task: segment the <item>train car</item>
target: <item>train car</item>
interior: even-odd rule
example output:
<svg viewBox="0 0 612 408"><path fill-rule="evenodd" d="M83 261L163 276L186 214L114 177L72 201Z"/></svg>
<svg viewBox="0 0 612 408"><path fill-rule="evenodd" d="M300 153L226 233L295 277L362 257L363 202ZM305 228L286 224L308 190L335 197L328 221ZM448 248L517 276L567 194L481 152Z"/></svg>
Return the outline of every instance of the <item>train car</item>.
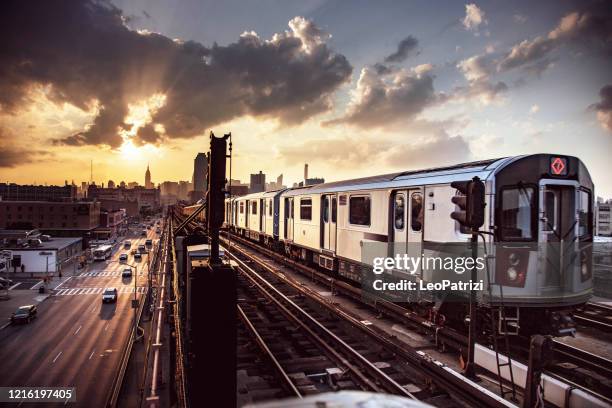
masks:
<svg viewBox="0 0 612 408"><path fill-rule="evenodd" d="M472 235L449 216L457 208L450 199L459 193L450 186L451 182L469 180L476 176L485 182L487 211L483 228L491 291L478 300L485 314L497 313L497 320L502 314L498 311L503 308L506 331L512 334L535 332L560 335L573 333L571 318L572 309L587 302L592 290L592 265L590 253L593 239L593 207L594 187L587 169L578 158L551 154L538 154L487 160L426 170L403 172L286 190L279 194L278 229L278 244L286 254L358 283L363 283L362 265L376 256L392 256L406 254L412 257L435 257L449 250L449 245L467 243ZM459 307L448 299L432 299L429 293L417 293L418 298L409 301L428 305L429 311L444 319L459 320L466 315L465 302ZM420 268L416 274L401 276L402 271L393 271L394 276L432 283L439 279L437 268ZM238 226L245 229L245 236L252 237L250 228L244 223ZM468 298L467 290L457 296Z"/></svg>

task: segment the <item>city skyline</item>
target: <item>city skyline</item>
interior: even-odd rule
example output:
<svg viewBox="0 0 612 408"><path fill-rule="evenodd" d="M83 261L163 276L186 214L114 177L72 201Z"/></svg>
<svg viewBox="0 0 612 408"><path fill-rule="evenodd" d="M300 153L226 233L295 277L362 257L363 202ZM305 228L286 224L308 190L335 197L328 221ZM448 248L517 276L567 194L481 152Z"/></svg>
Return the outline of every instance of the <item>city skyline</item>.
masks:
<svg viewBox="0 0 612 408"><path fill-rule="evenodd" d="M382 8L366 2L350 5L329 0L309 3L269 1L271 7L244 6L244 14L234 15L235 3L185 2L176 8L163 2L116 1L112 3L66 2L38 7L36 12L28 12L29 2L18 2L2 15L3 38L26 37L18 52L6 45L0 84L0 180L22 183L62 184L65 179L88 179L90 160L95 158L95 180L140 179L146 163L155 163L154 180L188 180L194 155L208 149L208 132L232 132L234 151L232 176L246 181L251 173L283 174L289 183L301 180L302 164L307 162L329 181L506 156L542 152L575 155L584 161L594 180L597 195L612 197L612 173L604 151L612 151L612 65L609 57L611 16L603 1L499 4L491 1L428 3L389 1ZM72 30L87 30L79 47L63 47ZM41 44L58 56L54 60L32 44ZM124 53L114 45L125 39L131 45ZM16 20L10 16L18 12L29 17ZM73 48L96 50L75 54ZM69 70L62 61L66 60L74 61ZM32 69L18 69L26 61Z"/></svg>

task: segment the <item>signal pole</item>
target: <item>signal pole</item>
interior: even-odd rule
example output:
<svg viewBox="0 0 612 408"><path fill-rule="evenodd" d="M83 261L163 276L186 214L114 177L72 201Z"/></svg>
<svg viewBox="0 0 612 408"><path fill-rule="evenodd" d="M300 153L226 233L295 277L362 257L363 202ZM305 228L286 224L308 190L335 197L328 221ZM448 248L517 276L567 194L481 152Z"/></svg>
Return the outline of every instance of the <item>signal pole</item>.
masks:
<svg viewBox="0 0 612 408"><path fill-rule="evenodd" d="M452 212L450 216L464 226L470 228L471 232L470 246L471 246L472 265L470 278L472 282L476 282L477 278L476 262L475 261L478 256L478 248L477 248L479 229L484 224L485 194L485 187L483 182L476 175L472 180L451 182L451 187L456 189L464 195L452 197L451 201L459 207L460 211ZM469 324L468 353L467 360L463 371L464 375L470 378L476 378L474 358L475 348L475 343L477 339L477 325L476 294L475 289L470 289L469 314Z"/></svg>

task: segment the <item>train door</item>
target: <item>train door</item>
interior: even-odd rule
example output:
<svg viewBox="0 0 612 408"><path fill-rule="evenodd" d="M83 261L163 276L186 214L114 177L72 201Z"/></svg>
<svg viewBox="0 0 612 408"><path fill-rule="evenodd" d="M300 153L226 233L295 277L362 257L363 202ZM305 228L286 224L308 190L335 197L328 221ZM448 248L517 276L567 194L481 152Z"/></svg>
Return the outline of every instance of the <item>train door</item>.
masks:
<svg viewBox="0 0 612 408"><path fill-rule="evenodd" d="M336 234L337 212L337 199L335 194L327 194L322 196L321 215L321 248L330 251L335 252L336 244Z"/></svg>
<svg viewBox="0 0 612 408"><path fill-rule="evenodd" d="M259 205L260 225L260 232L264 232L265 230L265 217L266 213L265 208L265 203L264 199L260 199L259 201Z"/></svg>
<svg viewBox="0 0 612 408"><path fill-rule="evenodd" d="M422 189L418 189L402 190L394 192L391 197L392 201L393 245L393 256L406 254L412 258L420 258L422 251L422 240L424 213L424 205ZM414 273L420 275L421 271L419 262L419 267Z"/></svg>
<svg viewBox="0 0 612 408"><path fill-rule="evenodd" d="M545 253L545 261L543 267L544 276L540 284L541 289L547 293L554 292L571 284L571 279L573 266L579 261L577 249L577 233L580 234L578 224L576 203L581 201L576 196L585 193L576 189L577 184L557 181L552 184L546 180L542 181L547 184L541 184L540 189L541 198L540 203L540 242L542 246L541 250Z"/></svg>
<svg viewBox="0 0 612 408"><path fill-rule="evenodd" d="M245 229L249 229L249 215L251 210L250 207L250 201L248 200L246 200L245 205Z"/></svg>
<svg viewBox="0 0 612 408"><path fill-rule="evenodd" d="M286 197L285 200L285 239L293 241L293 230L294 224L293 226L294 214L294 202L293 197Z"/></svg>

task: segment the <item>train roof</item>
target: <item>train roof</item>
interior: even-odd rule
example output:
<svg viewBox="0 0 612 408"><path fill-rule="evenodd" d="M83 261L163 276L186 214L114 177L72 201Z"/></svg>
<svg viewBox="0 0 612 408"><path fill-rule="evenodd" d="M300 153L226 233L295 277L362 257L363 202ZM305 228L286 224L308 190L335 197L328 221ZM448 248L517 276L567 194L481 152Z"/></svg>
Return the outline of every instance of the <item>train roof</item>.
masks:
<svg viewBox="0 0 612 408"><path fill-rule="evenodd" d="M511 158L498 158L495 159L476 161L447 166L398 172L347 180L325 183L301 188L291 189L283 193L283 196L289 196L300 195L306 193L319 193L350 190L363 190L371 188L382 188L409 185L448 183L452 181L470 178L476 175L485 180L489 173ZM426 182L423 180L427 178Z"/></svg>

